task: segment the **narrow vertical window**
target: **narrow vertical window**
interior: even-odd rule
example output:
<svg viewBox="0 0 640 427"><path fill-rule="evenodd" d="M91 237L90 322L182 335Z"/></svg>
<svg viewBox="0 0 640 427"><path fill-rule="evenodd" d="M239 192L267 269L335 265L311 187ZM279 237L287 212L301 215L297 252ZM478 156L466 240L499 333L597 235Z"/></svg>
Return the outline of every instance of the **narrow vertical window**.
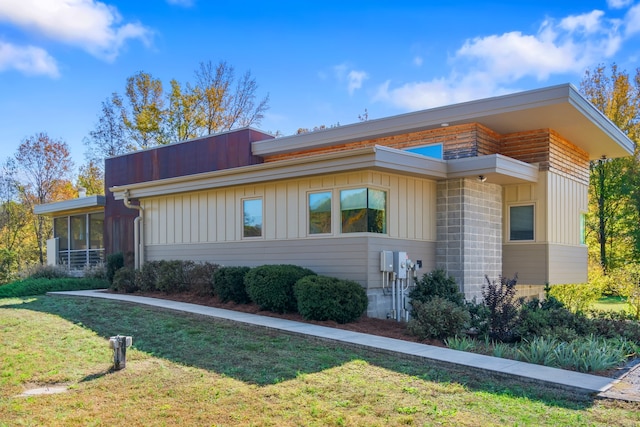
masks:
<svg viewBox="0 0 640 427"><path fill-rule="evenodd" d="M586 242L586 213L581 213L580 218L580 244L585 246Z"/></svg>
<svg viewBox="0 0 640 427"><path fill-rule="evenodd" d="M358 189L342 190L340 196L342 231L344 233L364 232L381 233L386 233L386 192L382 191L365 188Z"/></svg>
<svg viewBox="0 0 640 427"><path fill-rule="evenodd" d="M309 193L309 234L326 234L331 233L332 229L331 226L332 192L323 192L319 193Z"/></svg>
<svg viewBox="0 0 640 427"><path fill-rule="evenodd" d="M534 205L526 205L524 206L510 206L510 217L509 221L510 225L510 230L509 235L511 241L519 241L534 240Z"/></svg>
<svg viewBox="0 0 640 427"><path fill-rule="evenodd" d="M243 237L262 237L263 217L262 199L260 199L243 200Z"/></svg>

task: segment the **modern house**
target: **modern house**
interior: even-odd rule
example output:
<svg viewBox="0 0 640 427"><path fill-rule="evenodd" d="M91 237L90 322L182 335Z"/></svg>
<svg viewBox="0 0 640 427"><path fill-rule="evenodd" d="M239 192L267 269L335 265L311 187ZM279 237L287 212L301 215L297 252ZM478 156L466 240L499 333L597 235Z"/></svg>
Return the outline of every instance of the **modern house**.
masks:
<svg viewBox="0 0 640 427"><path fill-rule="evenodd" d="M229 265L297 264L326 275L355 280L366 288L369 298L368 316L385 317L389 311L389 297L383 288L389 273L381 272L382 251L402 251L422 266L422 273L441 267L456 279L467 298L479 297L486 274L491 278L517 273L522 293L539 294L544 284L577 283L587 279L587 249L584 243L584 216L586 212L590 160L632 155L634 143L570 85L557 86L447 106L277 139L256 129L247 128L107 159L105 164L107 193L104 206L104 246L107 253L132 252L137 266L148 260L185 259ZM73 217L74 212L46 204L39 213ZM64 239L66 229L55 226L56 237Z"/></svg>

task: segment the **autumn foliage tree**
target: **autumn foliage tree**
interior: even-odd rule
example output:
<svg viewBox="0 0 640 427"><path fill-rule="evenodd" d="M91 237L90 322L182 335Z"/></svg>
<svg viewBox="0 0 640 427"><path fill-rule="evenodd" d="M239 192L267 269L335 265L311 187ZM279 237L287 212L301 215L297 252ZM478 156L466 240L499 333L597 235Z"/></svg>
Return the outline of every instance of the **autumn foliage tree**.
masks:
<svg viewBox="0 0 640 427"><path fill-rule="evenodd" d="M23 176L23 184L18 187L22 203L32 212L35 205L68 199L75 196L75 191L71 183L70 177L73 166L68 147L65 142L51 138L45 133L38 133L22 141L15 155L15 159ZM33 217L33 230L37 244L38 256L40 264L44 264L44 243L51 231L50 222L44 217L40 215Z"/></svg>
<svg viewBox="0 0 640 427"><path fill-rule="evenodd" d="M639 161L640 125L640 68L633 78L613 64L609 69L602 65L586 72L580 86L581 93L604 114L636 144L634 156L616 159L601 159L592 162L590 167L589 212L587 221L588 235L594 244L590 245L591 255L598 260L605 272L631 260L640 261L640 165Z"/></svg>

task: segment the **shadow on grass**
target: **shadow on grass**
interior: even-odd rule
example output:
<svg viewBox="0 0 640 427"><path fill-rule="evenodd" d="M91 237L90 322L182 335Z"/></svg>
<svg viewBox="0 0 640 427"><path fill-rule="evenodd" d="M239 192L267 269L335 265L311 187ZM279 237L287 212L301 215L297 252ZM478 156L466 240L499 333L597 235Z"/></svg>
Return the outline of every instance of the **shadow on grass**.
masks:
<svg viewBox="0 0 640 427"><path fill-rule="evenodd" d="M132 336L134 349L182 364L208 370L248 383L268 385L296 378L300 374L314 373L357 360L428 381L463 384L467 388L510 397L524 397L541 401L548 405L580 410L592 406L593 400L589 397L510 379L496 379L460 369L429 366L429 362L395 357L389 355L320 340L296 336L207 317L118 301L79 297L42 296L26 300L22 303L3 307L38 311L53 314L93 331L105 338L119 334ZM90 376L87 381L106 375L112 371L107 371Z"/></svg>

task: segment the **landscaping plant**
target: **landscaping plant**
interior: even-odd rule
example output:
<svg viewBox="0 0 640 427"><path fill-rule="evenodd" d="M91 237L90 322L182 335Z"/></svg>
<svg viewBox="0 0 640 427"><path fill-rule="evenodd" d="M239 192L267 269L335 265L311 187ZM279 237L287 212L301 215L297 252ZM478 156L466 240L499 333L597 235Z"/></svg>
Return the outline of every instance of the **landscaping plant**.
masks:
<svg viewBox="0 0 640 427"><path fill-rule="evenodd" d="M298 280L294 286L294 292L297 302L297 310L306 320L331 320L341 324L351 322L357 319L366 311L368 304L368 299L364 288L356 282L324 276L309 275Z"/></svg>
<svg viewBox="0 0 640 427"><path fill-rule="evenodd" d="M253 268L244 276L247 292L253 302L259 305L261 309L280 313L297 311L297 304L293 289L296 282L303 277L317 274L310 270L299 266L286 264L284 265L265 265Z"/></svg>
<svg viewBox="0 0 640 427"><path fill-rule="evenodd" d="M250 302L251 300L246 290L244 279L245 275L250 271L250 267L236 266L229 266L227 267L221 267L216 270L213 275L213 279L214 293L219 297L222 302L232 301L238 304L245 304Z"/></svg>

